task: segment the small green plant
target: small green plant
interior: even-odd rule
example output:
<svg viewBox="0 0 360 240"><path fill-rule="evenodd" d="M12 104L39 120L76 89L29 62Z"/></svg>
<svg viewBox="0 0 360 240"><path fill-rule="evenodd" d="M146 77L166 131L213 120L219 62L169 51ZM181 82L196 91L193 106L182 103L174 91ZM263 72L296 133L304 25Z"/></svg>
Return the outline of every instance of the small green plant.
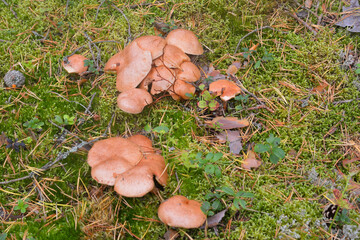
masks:
<svg viewBox="0 0 360 240"><path fill-rule="evenodd" d="M214 175L217 177L221 177L221 171L220 167L216 165L216 162L220 159L222 158L223 154L221 153L209 153L204 157L199 151L195 157L195 159L190 162L198 164L199 167L203 168L206 173L210 175Z"/></svg>
<svg viewBox="0 0 360 240"><path fill-rule="evenodd" d="M243 109L245 103L246 104L248 101L249 95L239 95L235 97L235 100L239 102L241 104L236 105L235 108L236 110L240 110Z"/></svg>
<svg viewBox="0 0 360 240"><path fill-rule="evenodd" d="M24 123L23 126L29 129L37 130L41 130L43 125L44 125L44 122L41 122L38 118L34 117L33 119Z"/></svg>
<svg viewBox="0 0 360 240"><path fill-rule="evenodd" d="M360 63L356 64L356 66L357 67L355 71L356 74L360 74Z"/></svg>
<svg viewBox="0 0 360 240"><path fill-rule="evenodd" d="M54 121L59 124L62 125L72 125L76 122L74 122L75 117L70 117L70 116L65 114L62 118L60 115L55 115L55 117Z"/></svg>
<svg viewBox="0 0 360 240"><path fill-rule="evenodd" d="M343 209L342 211L337 213L334 219L335 223L339 226L343 226L347 224L351 223L351 220L348 215L349 211L347 209Z"/></svg>
<svg viewBox="0 0 360 240"><path fill-rule="evenodd" d="M200 84L199 87L200 90L202 90L198 104L198 107L202 109L209 108L211 112L212 111L214 111L219 107L219 103L214 99L218 96L214 95L213 95L207 90L205 90L205 86L204 84Z"/></svg>
<svg viewBox="0 0 360 240"><path fill-rule="evenodd" d="M285 151L278 147L278 146L280 143L281 139L277 137L273 137L275 136L273 134L269 134L271 135L266 139L267 143L268 144L256 144L254 148L254 151L258 153L263 153L267 152L268 153L270 157L270 161L275 164L280 160L284 158L285 156Z"/></svg>
<svg viewBox="0 0 360 240"><path fill-rule="evenodd" d="M99 74L99 72L96 68L94 63L93 60L89 60L88 59L84 60L84 65L85 67L88 66L88 71L91 72L98 74Z"/></svg>
<svg viewBox="0 0 360 240"><path fill-rule="evenodd" d="M222 209L223 208L223 204L221 200L225 198L230 198L232 202L233 207L238 210L242 208L246 208L246 202L243 198L253 198L254 194L249 192L241 191L236 192L231 188L227 186L223 186L219 189L217 189L215 193L209 193L205 195L205 197L206 201L204 201L201 207L202 211L209 216L213 215L216 212Z"/></svg>
<svg viewBox="0 0 360 240"><path fill-rule="evenodd" d="M14 210L20 210L21 213L25 213L27 208L29 207L29 205L25 203L29 200L27 199L24 200L26 201L20 200L18 200L18 202L16 206L15 205Z"/></svg>

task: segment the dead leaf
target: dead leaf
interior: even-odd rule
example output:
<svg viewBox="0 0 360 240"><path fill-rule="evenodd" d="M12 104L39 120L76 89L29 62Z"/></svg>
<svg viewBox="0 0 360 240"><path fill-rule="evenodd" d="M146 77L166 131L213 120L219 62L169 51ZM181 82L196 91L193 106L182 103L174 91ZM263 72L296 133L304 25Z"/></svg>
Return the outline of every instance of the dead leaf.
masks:
<svg viewBox="0 0 360 240"><path fill-rule="evenodd" d="M324 90L330 85L326 83L323 83L319 84L316 88L315 86L312 90L312 92L318 92L320 93L324 91Z"/></svg>
<svg viewBox="0 0 360 240"><path fill-rule="evenodd" d="M0 146L4 145L2 144L7 144L7 137L3 131L2 134L0 136Z"/></svg>
<svg viewBox="0 0 360 240"><path fill-rule="evenodd" d="M245 169L247 170L251 170L251 168L258 168L261 164L262 163L261 161L256 159L256 155L253 151L249 150L246 157L243 162L241 166Z"/></svg>
<svg viewBox="0 0 360 240"><path fill-rule="evenodd" d="M305 3L305 7L309 9L311 8L312 4L313 1L311 0L306 0Z"/></svg>
<svg viewBox="0 0 360 240"><path fill-rule="evenodd" d="M249 121L246 119L241 119L241 120L236 117L217 117L210 121L206 121L205 123L211 127L218 127L221 129L228 129L241 128L249 126Z"/></svg>
<svg viewBox="0 0 360 240"><path fill-rule="evenodd" d="M349 32L360 32L360 14L358 9L360 6L358 0L351 0L350 2L350 6L348 7L343 6L343 13L344 15L335 25L342 27L346 27Z"/></svg>
<svg viewBox="0 0 360 240"><path fill-rule="evenodd" d="M229 131L225 131L218 134L216 136L219 140L222 143L229 142L230 153L239 154L242 149L243 149L242 144L242 139L240 136L240 132L237 130L233 130L235 131L227 130Z"/></svg>
<svg viewBox="0 0 360 240"><path fill-rule="evenodd" d="M207 220L200 228L200 229L204 229L206 225L207 222L207 227L209 228L216 227L220 223L228 209L225 209L212 216L207 218Z"/></svg>
<svg viewBox="0 0 360 240"><path fill-rule="evenodd" d="M235 76L236 72L237 73L241 66L241 63L238 61L236 61L234 62L230 65L226 71L226 73L232 76Z"/></svg>
<svg viewBox="0 0 360 240"><path fill-rule="evenodd" d="M164 239L167 240L175 240L179 235L180 234L176 231L172 229L169 229L164 235Z"/></svg>
<svg viewBox="0 0 360 240"><path fill-rule="evenodd" d="M342 163L345 168L345 165L349 164L353 162L358 161L360 160L360 158L355 158L353 159L344 159L342 162Z"/></svg>

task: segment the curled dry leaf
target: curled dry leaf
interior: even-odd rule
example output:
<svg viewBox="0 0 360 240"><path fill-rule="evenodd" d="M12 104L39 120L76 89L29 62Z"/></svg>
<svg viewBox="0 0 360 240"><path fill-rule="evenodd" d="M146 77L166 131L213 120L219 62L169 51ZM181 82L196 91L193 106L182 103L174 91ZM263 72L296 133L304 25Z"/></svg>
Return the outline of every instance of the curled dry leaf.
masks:
<svg viewBox="0 0 360 240"><path fill-rule="evenodd" d="M241 63L238 61L236 61L232 63L228 68L226 72L228 74L232 76L234 76L240 68L241 67Z"/></svg>
<svg viewBox="0 0 360 240"><path fill-rule="evenodd" d="M207 227L210 228L218 226L221 221L225 215L225 213L226 213L228 209L225 209L212 216L207 218L207 222L206 222L199 228L204 229L206 225L207 223Z"/></svg>
<svg viewBox="0 0 360 240"><path fill-rule="evenodd" d="M241 128L249 126L249 121L246 119L239 119L236 117L217 117L210 121L206 121L205 123L211 127L218 127L221 129L228 129Z"/></svg>
<svg viewBox="0 0 360 240"><path fill-rule="evenodd" d="M172 229L168 229L168 230L164 235L164 239L167 240L174 240L178 238L179 234L178 232Z"/></svg>
<svg viewBox="0 0 360 240"><path fill-rule="evenodd" d="M262 162L256 158L256 154L253 151L249 150L247 156L244 160L242 164L242 168L246 169L247 170L251 170L251 168L258 168L261 164Z"/></svg>
<svg viewBox="0 0 360 240"><path fill-rule="evenodd" d="M242 144L240 134L241 133L237 130L232 130L234 131L229 130L227 131L225 131L218 134L216 136L220 142L225 143L225 142L229 142L230 152L235 154L239 154L242 149Z"/></svg>

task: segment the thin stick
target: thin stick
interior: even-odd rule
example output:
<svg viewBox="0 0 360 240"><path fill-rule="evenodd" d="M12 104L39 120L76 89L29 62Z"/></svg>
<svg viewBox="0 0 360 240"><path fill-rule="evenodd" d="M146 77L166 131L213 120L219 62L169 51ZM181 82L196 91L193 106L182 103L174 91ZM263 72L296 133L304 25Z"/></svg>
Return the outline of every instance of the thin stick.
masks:
<svg viewBox="0 0 360 240"><path fill-rule="evenodd" d="M135 9L139 7L150 6L160 4L167 3L164 1L156 1L152 3L145 3L130 5L129 8L131 9Z"/></svg>
<svg viewBox="0 0 360 240"><path fill-rule="evenodd" d="M297 16L294 12L287 12L288 15L294 18L299 22L302 24L316 36L317 34L317 32L309 25L304 21Z"/></svg>
<svg viewBox="0 0 360 240"><path fill-rule="evenodd" d="M98 15L99 11L101 7L105 2L107 0L102 0L102 2L100 4L97 8L95 20L96 22Z"/></svg>
<svg viewBox="0 0 360 240"><path fill-rule="evenodd" d="M69 0L67 0L66 5L65 18L67 16L68 12Z"/></svg>
<svg viewBox="0 0 360 240"><path fill-rule="evenodd" d="M131 41L132 41L131 29L129 20L128 19L122 10L118 8L115 4L112 3L112 5L115 9L121 13L127 22L128 26L128 34L129 36L127 40L127 43Z"/></svg>
<svg viewBox="0 0 360 240"><path fill-rule="evenodd" d="M252 34L261 30L268 29L275 30L277 30L269 26L263 26L263 27L256 29L248 33L240 39L238 43L234 52L234 54L236 54L241 43L244 39Z"/></svg>
<svg viewBox="0 0 360 240"><path fill-rule="evenodd" d="M8 6L10 5L4 0L2 0L5 5Z"/></svg>

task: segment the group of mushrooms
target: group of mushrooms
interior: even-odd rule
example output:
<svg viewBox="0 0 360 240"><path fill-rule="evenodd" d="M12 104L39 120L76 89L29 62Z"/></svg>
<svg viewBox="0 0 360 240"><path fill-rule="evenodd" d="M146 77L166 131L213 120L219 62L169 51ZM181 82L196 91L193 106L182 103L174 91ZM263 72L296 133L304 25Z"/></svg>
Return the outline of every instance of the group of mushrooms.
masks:
<svg viewBox="0 0 360 240"><path fill-rule="evenodd" d="M109 59L104 68L104 72L117 72L116 87L120 93L117 99L118 107L127 113L136 114L141 113L144 107L152 102L152 96L161 93L166 92L175 100L187 99L194 94L196 89L193 83L200 79L201 73L197 66L191 62L189 55L199 55L203 54L203 48L195 34L189 30L177 29L170 32L165 39L159 36L143 36L136 39ZM128 138L114 137L96 142L89 152L87 161L91 168L91 175L98 183L114 186L114 190L121 196L130 197L141 197L150 192L154 192L166 185L168 177L167 166L163 157L154 150L150 139L142 135L134 135ZM172 227L191 228L198 228L206 222L206 215L201 211L201 203L178 195L170 198L161 203L158 210L158 215L161 221ZM227 101L240 93L240 88L228 80L219 80L210 84L209 90L224 101ZM64 58L63 65L68 72L81 74L87 71L88 67L84 63L86 58L77 54Z"/></svg>

